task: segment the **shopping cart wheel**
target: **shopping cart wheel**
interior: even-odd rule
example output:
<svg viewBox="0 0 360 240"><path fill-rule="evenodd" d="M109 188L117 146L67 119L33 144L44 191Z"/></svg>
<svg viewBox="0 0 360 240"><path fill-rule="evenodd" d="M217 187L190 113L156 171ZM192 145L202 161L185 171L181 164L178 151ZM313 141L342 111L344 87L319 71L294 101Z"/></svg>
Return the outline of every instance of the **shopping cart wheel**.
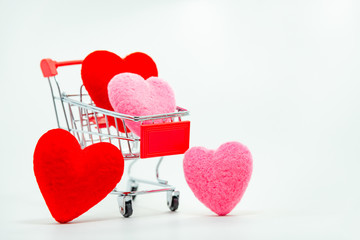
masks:
<svg viewBox="0 0 360 240"><path fill-rule="evenodd" d="M133 212L132 205L132 197L130 196L118 196L118 201L120 212L122 215L122 216L126 218L131 216Z"/></svg>
<svg viewBox="0 0 360 240"><path fill-rule="evenodd" d="M172 191L168 192L168 200L167 202L168 206L171 211L176 211L178 209L179 203L179 198L180 192L178 191Z"/></svg>
<svg viewBox="0 0 360 240"><path fill-rule="evenodd" d="M131 216L133 212L132 205L132 201L126 201L125 204L125 211L123 215L125 218L126 218Z"/></svg>

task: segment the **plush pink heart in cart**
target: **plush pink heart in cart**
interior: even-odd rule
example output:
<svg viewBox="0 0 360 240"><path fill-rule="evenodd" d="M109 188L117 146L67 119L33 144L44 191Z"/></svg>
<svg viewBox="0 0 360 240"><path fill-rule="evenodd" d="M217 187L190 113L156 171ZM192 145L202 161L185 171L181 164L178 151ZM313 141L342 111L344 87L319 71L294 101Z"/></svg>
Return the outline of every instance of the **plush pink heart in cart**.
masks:
<svg viewBox="0 0 360 240"><path fill-rule="evenodd" d="M183 165L186 181L196 197L206 206L211 210L219 215L226 215L234 208L241 199L249 183L252 172L252 157L250 152L247 147L237 142L229 142L220 146L216 151L207 149L203 147L194 147L190 149L185 153Z"/></svg>
<svg viewBox="0 0 360 240"><path fill-rule="evenodd" d="M130 73L122 73L113 77L108 86L108 93L110 102L115 111L121 113L134 116L143 116L167 113L173 113L176 109L175 98L174 93L168 83L163 80L156 77L149 77L146 82L140 75ZM140 122L126 121L126 125L130 128L131 131L140 136ZM164 121L162 120L155 120L154 123L159 123ZM149 122L144 122L145 124Z"/></svg>

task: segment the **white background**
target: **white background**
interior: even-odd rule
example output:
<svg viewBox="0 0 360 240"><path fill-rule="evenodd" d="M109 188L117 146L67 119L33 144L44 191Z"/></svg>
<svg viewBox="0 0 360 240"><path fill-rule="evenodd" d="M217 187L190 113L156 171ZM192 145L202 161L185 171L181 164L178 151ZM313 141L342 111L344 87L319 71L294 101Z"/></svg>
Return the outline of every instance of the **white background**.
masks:
<svg viewBox="0 0 360 240"><path fill-rule="evenodd" d="M360 92L360 6L358 1L345 0L273 1L90 1L0 1L0 100L1 104L0 199L0 239L70 239L75 238L100 239L155 239L213 239L223 238L246 239L359 239L359 202ZM188 188L183 175L182 156L171 157L162 165L161 174L181 191L180 207L177 213L169 213L165 201L165 193L139 197L134 206L134 215L126 220L119 215L115 196L110 196L69 225L58 225L50 215L39 191L32 171L32 154L38 138L48 130L57 127L48 86L40 71L39 63L42 58L51 58L58 61L84 58L88 53L100 49L109 50L123 57L135 51L142 51L153 57L159 69L159 76L169 82L176 94L178 105L188 108L192 112L191 146L216 148L224 142L236 140L248 146L254 157L254 172L247 191L238 206L226 217L218 217L200 203ZM78 89L81 83L79 66L59 70L59 80L65 87ZM149 159L136 168L139 175L151 176L155 162Z"/></svg>

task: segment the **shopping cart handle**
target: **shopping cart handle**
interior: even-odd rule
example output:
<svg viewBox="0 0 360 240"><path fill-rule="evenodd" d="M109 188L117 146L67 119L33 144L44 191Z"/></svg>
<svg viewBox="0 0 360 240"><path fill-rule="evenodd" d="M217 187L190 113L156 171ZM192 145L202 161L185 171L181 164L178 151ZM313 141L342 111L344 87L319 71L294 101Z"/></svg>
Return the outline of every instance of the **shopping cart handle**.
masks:
<svg viewBox="0 0 360 240"><path fill-rule="evenodd" d="M57 62L51 59L42 59L40 65L42 72L44 77L50 77L55 76L58 74L57 71L57 67L72 65L82 64L82 60L65 61L61 62Z"/></svg>

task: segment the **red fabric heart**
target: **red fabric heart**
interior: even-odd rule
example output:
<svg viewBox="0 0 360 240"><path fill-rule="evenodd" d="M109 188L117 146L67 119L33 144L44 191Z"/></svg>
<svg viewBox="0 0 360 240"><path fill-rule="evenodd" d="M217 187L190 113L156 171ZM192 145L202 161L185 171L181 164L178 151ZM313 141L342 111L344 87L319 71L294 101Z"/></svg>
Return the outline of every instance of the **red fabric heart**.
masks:
<svg viewBox="0 0 360 240"><path fill-rule="evenodd" d="M146 54L139 52L132 53L123 59L114 53L107 51L95 51L88 55L84 60L82 64L81 74L84 85L96 106L113 111L113 109L108 98L107 86L111 79L117 74L125 72L136 73L146 79L152 76L159 76L155 62ZM124 131L121 120L118 125L120 131ZM114 126L114 119L110 117L109 124Z"/></svg>
<svg viewBox="0 0 360 240"><path fill-rule="evenodd" d="M34 171L39 188L51 213L55 220L61 223L66 223L81 215L99 202L109 194L116 186L123 174L124 166L124 160L121 151L116 147L109 143L100 143L94 144L82 150L75 137L67 131L60 129L53 129L44 134L39 140L36 146L34 154Z"/></svg>

